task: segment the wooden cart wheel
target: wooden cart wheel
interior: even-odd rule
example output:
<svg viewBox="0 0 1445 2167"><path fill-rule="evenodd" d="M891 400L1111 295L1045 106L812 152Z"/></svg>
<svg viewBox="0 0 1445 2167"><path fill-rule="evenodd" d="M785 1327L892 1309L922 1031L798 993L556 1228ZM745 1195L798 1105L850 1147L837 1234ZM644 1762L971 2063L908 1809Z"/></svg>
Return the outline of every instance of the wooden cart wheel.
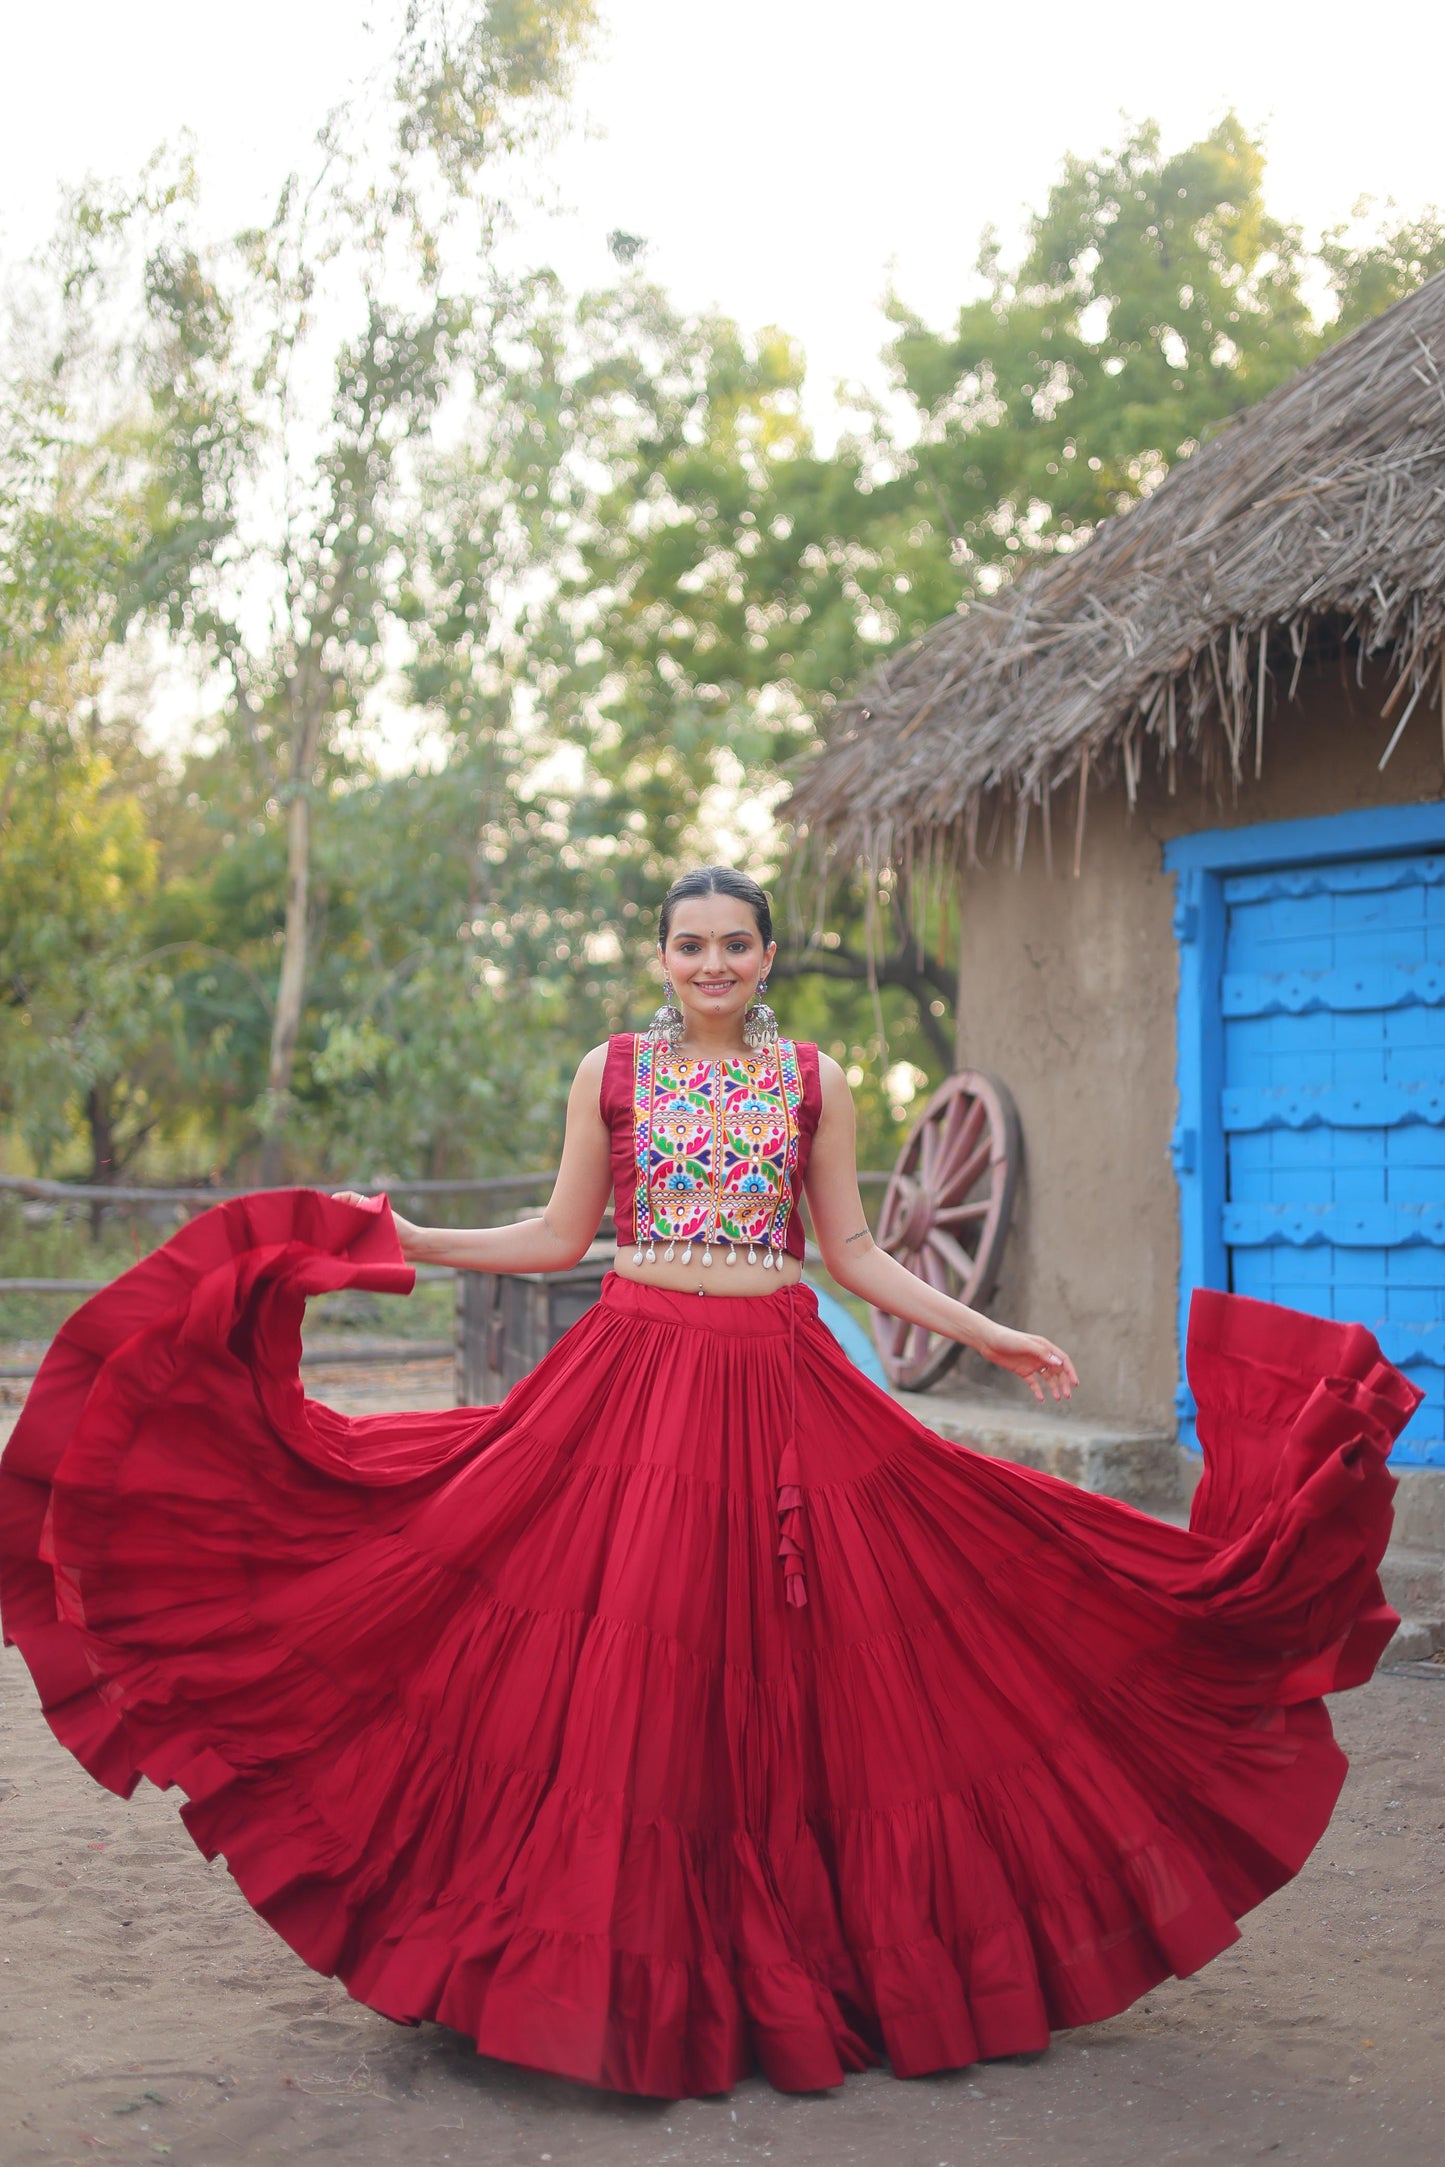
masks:
<svg viewBox="0 0 1445 2167"><path fill-rule="evenodd" d="M979 1072L961 1071L949 1077L929 1101L899 1156L885 1193L876 1236L879 1246L927 1283L974 1308L987 1302L997 1282L1019 1168L1021 1133L1012 1097L1001 1081ZM962 1351L958 1342L875 1310L872 1330L886 1373L895 1386L924 1391L944 1377Z"/></svg>

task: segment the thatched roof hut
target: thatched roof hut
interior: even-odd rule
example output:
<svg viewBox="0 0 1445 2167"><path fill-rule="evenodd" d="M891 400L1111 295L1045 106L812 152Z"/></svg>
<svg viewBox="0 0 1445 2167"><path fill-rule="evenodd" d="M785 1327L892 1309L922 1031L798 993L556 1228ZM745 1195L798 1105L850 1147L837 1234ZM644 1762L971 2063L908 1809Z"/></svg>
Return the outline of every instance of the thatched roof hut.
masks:
<svg viewBox="0 0 1445 2167"><path fill-rule="evenodd" d="M1034 570L991 602L973 602L892 657L838 715L827 749L798 785L789 810L814 836L845 854L897 860L923 838L951 828L974 859L982 804L993 796L1014 806L1017 849L1036 810L1049 838L1051 797L1071 777L1070 815L1080 835L1089 785L1121 770L1131 805L1150 751L1172 770L1187 755L1223 776L1260 772L1272 708L1295 691L1312 634L1323 625L1389 667L1396 724L1382 766L1439 676L1445 627L1445 273L1340 343L1177 466L1149 498L1102 525L1085 545Z"/></svg>
<svg viewBox="0 0 1445 2167"><path fill-rule="evenodd" d="M1023 1138L1023 1178L996 1302L1001 1315L1068 1343L1084 1375L1083 1412L1191 1436L1179 1341L1193 1286L1219 1287L1366 1323L1427 1396L1396 1457L1438 1470L1445 1514L1445 1097L1445 766L1437 701L1445 674L1445 275L1345 340L1175 468L1151 496L989 602L972 604L890 659L845 712L790 807L821 855L867 858L959 906L957 1065L1001 1077L1015 1096Z"/></svg>

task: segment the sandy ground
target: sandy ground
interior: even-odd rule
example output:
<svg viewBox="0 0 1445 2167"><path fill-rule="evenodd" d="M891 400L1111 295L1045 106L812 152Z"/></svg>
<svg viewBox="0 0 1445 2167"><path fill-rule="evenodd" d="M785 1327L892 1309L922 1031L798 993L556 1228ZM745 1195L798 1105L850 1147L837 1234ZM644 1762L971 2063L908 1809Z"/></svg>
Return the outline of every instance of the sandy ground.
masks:
<svg viewBox="0 0 1445 2167"><path fill-rule="evenodd" d="M0 2163L175 2160L177 2167L301 2161L372 2167L470 2161L490 2167L721 2167L772 2159L797 2167L1169 2167L1254 2161L1440 2167L1445 2003L1445 1669L1387 1675L1333 1705L1353 1769L1334 1822L1300 1879L1245 1922L1243 1940L1193 1981L1173 1982L1110 2023L1059 2036L1046 2055L908 2083L870 2071L829 2096L785 2097L753 2078L725 2099L674 2104L618 2099L479 2059L466 2042L435 2027L395 2028L306 1970L246 1906L220 1863L207 1867L175 1817L175 1800L146 1786L125 1805L95 1785L50 1737L21 1661L9 1650L0 1663ZM316 1396L357 1405L447 1403L447 1378L414 1369L384 1379L308 1376Z"/></svg>

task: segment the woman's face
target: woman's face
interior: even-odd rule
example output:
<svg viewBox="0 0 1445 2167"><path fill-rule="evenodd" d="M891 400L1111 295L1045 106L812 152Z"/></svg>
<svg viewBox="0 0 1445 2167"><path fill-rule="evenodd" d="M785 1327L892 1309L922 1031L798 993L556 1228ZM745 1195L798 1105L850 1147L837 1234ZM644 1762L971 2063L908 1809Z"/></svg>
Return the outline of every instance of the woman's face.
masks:
<svg viewBox="0 0 1445 2167"><path fill-rule="evenodd" d="M756 994L758 983L769 971L776 953L776 942L765 945L749 905L728 896L716 893L684 899L675 905L665 946L660 950L663 966L671 979L685 1018L736 1023L740 1034L743 1013Z"/></svg>

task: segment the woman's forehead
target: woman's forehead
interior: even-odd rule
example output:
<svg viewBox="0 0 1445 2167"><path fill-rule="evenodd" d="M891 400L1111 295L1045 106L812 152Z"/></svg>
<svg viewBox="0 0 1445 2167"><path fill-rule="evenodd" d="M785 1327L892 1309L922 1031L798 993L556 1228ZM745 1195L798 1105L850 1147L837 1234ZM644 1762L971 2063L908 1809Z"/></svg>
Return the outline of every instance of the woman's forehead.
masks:
<svg viewBox="0 0 1445 2167"><path fill-rule="evenodd" d="M674 906L669 929L670 939L682 935L706 939L730 939L740 937L759 937L759 930L749 906L718 895L682 899Z"/></svg>

